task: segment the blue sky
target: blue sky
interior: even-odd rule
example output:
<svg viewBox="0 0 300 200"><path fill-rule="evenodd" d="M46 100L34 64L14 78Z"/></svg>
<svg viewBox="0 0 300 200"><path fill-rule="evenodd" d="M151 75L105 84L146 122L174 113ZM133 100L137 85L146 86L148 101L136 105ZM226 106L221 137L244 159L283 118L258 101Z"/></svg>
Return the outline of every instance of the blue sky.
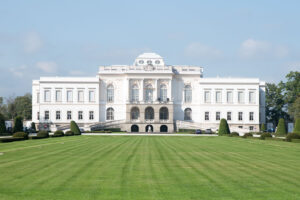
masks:
<svg viewBox="0 0 300 200"><path fill-rule="evenodd" d="M22 1L2 0L0 6L0 96L22 95L27 92L31 92L31 81L42 76L95 76L99 65L124 64L132 64L134 60L141 52L155 52L163 56L167 64L179 64L196 65L204 67L204 77L257 77L268 82L277 82L284 79L285 75L292 70L300 71L300 1L264 1L260 0L242 1L191 1L187 0L183 1L166 0L162 1L112 1L79 1L53 0L49 1L31 0Z"/></svg>

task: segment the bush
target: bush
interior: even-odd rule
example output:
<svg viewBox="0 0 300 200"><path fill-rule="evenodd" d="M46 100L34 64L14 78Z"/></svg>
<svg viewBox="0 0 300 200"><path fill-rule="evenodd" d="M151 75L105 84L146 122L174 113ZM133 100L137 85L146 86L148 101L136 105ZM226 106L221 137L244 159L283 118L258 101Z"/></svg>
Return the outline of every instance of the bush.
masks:
<svg viewBox="0 0 300 200"><path fill-rule="evenodd" d="M241 137L245 138L249 137L253 137L253 134L249 132L250 133L246 133Z"/></svg>
<svg viewBox="0 0 300 200"><path fill-rule="evenodd" d="M262 122L260 129L261 132L265 132L266 130L265 124L263 123Z"/></svg>
<svg viewBox="0 0 300 200"><path fill-rule="evenodd" d="M63 135L68 136L73 136L75 134L71 131L68 131Z"/></svg>
<svg viewBox="0 0 300 200"><path fill-rule="evenodd" d="M283 118L279 119L279 120L276 132L277 135L286 135L287 132L286 131L285 122Z"/></svg>
<svg viewBox="0 0 300 200"><path fill-rule="evenodd" d="M178 132L184 132L195 133L196 129L179 129Z"/></svg>
<svg viewBox="0 0 300 200"><path fill-rule="evenodd" d="M15 138L19 138L28 139L28 133L22 132L17 132L13 134L14 139Z"/></svg>
<svg viewBox="0 0 300 200"><path fill-rule="evenodd" d="M295 121L295 126L293 132L296 133L300 133L300 118L297 118Z"/></svg>
<svg viewBox="0 0 300 200"><path fill-rule="evenodd" d="M230 137L234 137L239 136L239 133L235 132L233 132L229 134Z"/></svg>
<svg viewBox="0 0 300 200"><path fill-rule="evenodd" d="M60 137L64 136L64 135L63 131L59 130L58 130L53 133L55 134L51 136L53 137Z"/></svg>
<svg viewBox="0 0 300 200"><path fill-rule="evenodd" d="M35 133L36 131L36 127L35 122L32 122L31 125L31 131Z"/></svg>
<svg viewBox="0 0 300 200"><path fill-rule="evenodd" d="M266 132L262 134L261 133L260 139L265 140L267 138L272 138L272 134L267 132Z"/></svg>
<svg viewBox="0 0 300 200"><path fill-rule="evenodd" d="M22 132L23 130L23 123L22 119L23 121L22 117L18 116L14 119L14 126L13 131L14 133L18 132Z"/></svg>
<svg viewBox="0 0 300 200"><path fill-rule="evenodd" d="M7 138L0 138L0 142L4 143L16 141L20 141L25 140L25 138L13 137L9 137Z"/></svg>
<svg viewBox="0 0 300 200"><path fill-rule="evenodd" d="M48 131L42 130L43 131L39 131L37 135L37 138L48 138L49 136L49 135Z"/></svg>
<svg viewBox="0 0 300 200"><path fill-rule="evenodd" d="M300 139L300 134L298 133L289 133L286 137L286 141L289 142L290 142L294 139Z"/></svg>
<svg viewBox="0 0 300 200"><path fill-rule="evenodd" d="M218 134L221 135L225 135L230 134L230 130L226 119L221 119L220 123L219 128Z"/></svg>
<svg viewBox="0 0 300 200"><path fill-rule="evenodd" d="M4 116L0 113L0 134L2 134L6 132L5 120Z"/></svg>
<svg viewBox="0 0 300 200"><path fill-rule="evenodd" d="M70 125L70 129L74 134L75 135L81 135L81 132L78 126L75 121L71 121Z"/></svg>

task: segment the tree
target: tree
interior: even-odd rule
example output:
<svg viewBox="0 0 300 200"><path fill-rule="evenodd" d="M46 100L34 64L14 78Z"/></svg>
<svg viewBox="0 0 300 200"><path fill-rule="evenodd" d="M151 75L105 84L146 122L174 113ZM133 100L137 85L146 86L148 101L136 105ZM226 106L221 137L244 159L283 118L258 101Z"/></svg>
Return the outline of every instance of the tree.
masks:
<svg viewBox="0 0 300 200"><path fill-rule="evenodd" d="M280 135L284 135L288 132L286 132L285 122L283 118L280 118L278 124L277 128L276 133Z"/></svg>
<svg viewBox="0 0 300 200"><path fill-rule="evenodd" d="M31 124L31 128L33 132L36 132L36 127L35 122L32 122Z"/></svg>
<svg viewBox="0 0 300 200"><path fill-rule="evenodd" d="M13 130L14 134L16 132L23 132L23 120L21 116L17 116L14 120L14 126Z"/></svg>
<svg viewBox="0 0 300 200"><path fill-rule="evenodd" d="M262 132L266 131L266 128L264 123L262 123L261 126L260 131Z"/></svg>
<svg viewBox="0 0 300 200"><path fill-rule="evenodd" d="M75 121L71 121L70 125L70 129L74 134L75 135L81 135L81 132L76 122Z"/></svg>
<svg viewBox="0 0 300 200"><path fill-rule="evenodd" d="M300 133L300 117L295 120L295 124L293 132L296 133Z"/></svg>
<svg viewBox="0 0 300 200"><path fill-rule="evenodd" d="M296 99L295 101L291 106L289 110L289 115L290 113L291 118L296 119L300 118L300 94Z"/></svg>
<svg viewBox="0 0 300 200"><path fill-rule="evenodd" d="M221 135L230 134L230 130L226 119L221 119L219 127L219 131L218 134Z"/></svg>
<svg viewBox="0 0 300 200"><path fill-rule="evenodd" d="M7 132L6 131L5 120L4 116L0 113L0 134L3 133Z"/></svg>
<svg viewBox="0 0 300 200"><path fill-rule="evenodd" d="M32 110L32 99L31 94L25 94L24 96L20 96L16 97L14 102L16 111L16 113L18 116L22 116L24 120L29 120L33 117L31 116Z"/></svg>

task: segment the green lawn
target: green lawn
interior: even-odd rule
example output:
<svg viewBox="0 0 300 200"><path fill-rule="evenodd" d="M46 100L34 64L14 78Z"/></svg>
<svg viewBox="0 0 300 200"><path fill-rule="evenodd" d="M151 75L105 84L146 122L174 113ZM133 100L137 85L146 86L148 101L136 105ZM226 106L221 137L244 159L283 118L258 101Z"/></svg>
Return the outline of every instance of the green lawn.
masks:
<svg viewBox="0 0 300 200"><path fill-rule="evenodd" d="M39 140L32 140L9 143L0 143L0 152L5 152L0 157L0 200L26 199L31 200L39 199L52 200L100 199L107 200L111 199L120 200L137 200L150 199L154 200L219 199L224 199L248 200L252 199L271 200L285 200L300 199L300 145L295 143L224 137L184 137L146 136L73 136L75 137L54 138Z"/></svg>

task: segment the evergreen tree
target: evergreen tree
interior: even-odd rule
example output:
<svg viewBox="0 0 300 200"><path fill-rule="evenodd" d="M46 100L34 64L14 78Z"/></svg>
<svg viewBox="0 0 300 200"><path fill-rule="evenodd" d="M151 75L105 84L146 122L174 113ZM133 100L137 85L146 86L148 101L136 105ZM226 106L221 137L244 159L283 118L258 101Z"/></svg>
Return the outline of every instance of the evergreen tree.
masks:
<svg viewBox="0 0 300 200"><path fill-rule="evenodd" d="M285 122L283 118L280 118L278 124L277 128L276 133L280 135L284 135L288 132L286 132Z"/></svg>
<svg viewBox="0 0 300 200"><path fill-rule="evenodd" d="M4 116L0 113L0 134L3 133L7 132L6 131L5 120Z"/></svg>
<svg viewBox="0 0 300 200"><path fill-rule="evenodd" d="M14 119L14 126L13 130L14 134L16 132L23 132L23 123L22 119L23 121L22 117L18 116Z"/></svg>
<svg viewBox="0 0 300 200"><path fill-rule="evenodd" d="M223 135L230 134L230 130L226 119L221 119L220 123L219 128L218 134L221 135Z"/></svg>
<svg viewBox="0 0 300 200"><path fill-rule="evenodd" d="M263 122L261 125L261 129L260 130L261 132L265 132L266 130L265 124Z"/></svg>
<svg viewBox="0 0 300 200"><path fill-rule="evenodd" d="M300 118L298 118L295 120L295 124L293 132L296 133L300 133Z"/></svg>
<svg viewBox="0 0 300 200"><path fill-rule="evenodd" d="M75 135L81 135L81 132L76 122L75 121L71 121L70 125L70 129L74 134Z"/></svg>
<svg viewBox="0 0 300 200"><path fill-rule="evenodd" d="M32 122L31 124L31 128L33 132L36 132L36 127L35 122Z"/></svg>

